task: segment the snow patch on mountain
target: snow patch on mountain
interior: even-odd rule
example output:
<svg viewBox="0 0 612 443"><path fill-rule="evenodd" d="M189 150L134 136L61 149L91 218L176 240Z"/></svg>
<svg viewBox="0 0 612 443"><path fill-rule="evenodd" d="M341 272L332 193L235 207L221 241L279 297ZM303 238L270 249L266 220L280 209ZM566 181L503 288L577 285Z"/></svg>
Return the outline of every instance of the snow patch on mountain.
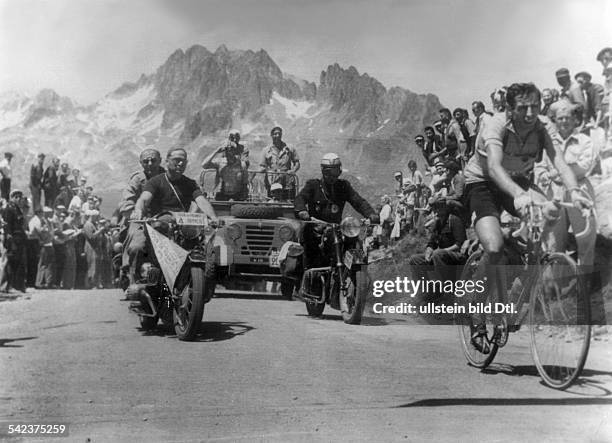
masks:
<svg viewBox="0 0 612 443"><path fill-rule="evenodd" d="M157 93L153 84L149 84L137 89L131 94L123 96L109 95L97 104L94 117L98 129L102 131L111 128L126 130L133 126L140 110L154 101Z"/></svg>
<svg viewBox="0 0 612 443"><path fill-rule="evenodd" d="M275 91L272 93L270 105L275 101L282 105L285 109L286 116L294 120L303 117L310 117L308 112L315 103L308 101L301 101L293 100L283 97Z"/></svg>

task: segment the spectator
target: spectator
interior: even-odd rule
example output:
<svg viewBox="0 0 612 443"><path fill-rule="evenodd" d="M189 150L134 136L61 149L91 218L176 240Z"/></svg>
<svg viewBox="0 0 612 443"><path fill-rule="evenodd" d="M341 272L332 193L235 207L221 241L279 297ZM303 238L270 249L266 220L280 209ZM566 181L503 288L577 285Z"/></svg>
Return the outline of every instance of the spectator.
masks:
<svg viewBox="0 0 612 443"><path fill-rule="evenodd" d="M425 160L428 166L429 164L429 157L427 152L425 148L425 139L423 135L419 134L414 139L415 143L425 159Z"/></svg>
<svg viewBox="0 0 612 443"><path fill-rule="evenodd" d="M381 227L380 244L384 247L388 247L389 243L389 238L391 230L392 225L394 221L393 217L390 197L388 195L384 195L381 199L381 203L382 207L379 213Z"/></svg>
<svg viewBox="0 0 612 443"><path fill-rule="evenodd" d="M44 163L45 155L41 153L37 155L38 162L32 165L30 171L30 183L29 185L31 193L34 212L41 208L41 194L43 181L44 171Z"/></svg>
<svg viewBox="0 0 612 443"><path fill-rule="evenodd" d="M80 183L80 170L76 168L75 167L72 171L72 176L68 178L68 184L73 193L76 193Z"/></svg>
<svg viewBox="0 0 612 443"><path fill-rule="evenodd" d="M564 68L561 68L555 72L558 84L561 86L560 98L569 100L572 104L580 104L584 106L585 103L583 94L580 87L577 83L572 82L570 74L568 69Z"/></svg>
<svg viewBox="0 0 612 443"><path fill-rule="evenodd" d="M79 189L76 194L71 200L68 207L68 211L71 212L76 210L80 211L82 207L85 202L85 191L81 189Z"/></svg>
<svg viewBox="0 0 612 443"><path fill-rule="evenodd" d="M458 140L454 135L451 130L451 126L452 116L451 111L447 108L443 108L439 110L440 124L441 129L443 134L442 139L442 144L446 150L447 155L453 157L457 155L459 147Z"/></svg>
<svg viewBox="0 0 612 443"><path fill-rule="evenodd" d="M85 215L85 222L83 226L83 232L86 240L84 250L87 262L86 288L99 288L101 284L100 275L100 258L99 254L101 237L105 229L97 227L97 221L99 216L99 212L95 210L89 210Z"/></svg>
<svg viewBox="0 0 612 443"><path fill-rule="evenodd" d="M424 128L425 140L424 154L429 166L432 167L441 158L446 155L446 151L443 147L441 137L435 133L433 126L428 126Z"/></svg>
<svg viewBox="0 0 612 443"><path fill-rule="evenodd" d="M445 187L447 188L446 197L447 204L450 200L460 204L463 198L465 185L465 178L462 173L460 164L455 159L449 159L444 163L445 171Z"/></svg>
<svg viewBox="0 0 612 443"><path fill-rule="evenodd" d="M59 193L59 179L58 175L59 163L59 159L54 158L51 165L47 167L44 173L43 178L42 187L44 191L45 197L45 205L48 207L53 207L55 203L55 199Z"/></svg>
<svg viewBox="0 0 612 443"><path fill-rule="evenodd" d="M506 109L506 101L505 99L507 87L501 87L503 88L498 88L493 91L490 96L492 105L494 112L504 112Z"/></svg>
<svg viewBox="0 0 612 443"><path fill-rule="evenodd" d="M601 112L602 110L602 103L604 95L604 89L602 85L591 83L592 76L587 72L582 71L576 74L575 78L584 95L585 106L584 109L583 122L586 124L593 121L597 126L602 118Z"/></svg>
<svg viewBox="0 0 612 443"><path fill-rule="evenodd" d="M13 154L9 152L4 153L4 158L0 162L0 197L8 202L10 192L12 175L12 171L11 162Z"/></svg>
<svg viewBox="0 0 612 443"><path fill-rule="evenodd" d="M581 106L567 103L555 109L555 124L559 133L554 134L553 142L560 147L565 161L572 170L575 176L579 187L588 193L593 200L595 196L594 190L587 177L595 163L595 155L592 142L590 137L578 131L583 113ZM538 182L547 192L549 198L558 198L565 201L570 201L559 174L553 166L548 156L544 154L543 160L536 167L534 171ZM552 238L555 240L548 245L553 249L559 251L566 251L568 229L567 225L568 219L574 232L582 232L585 227L585 221L579 208L567 208L562 211L562 217L555 227ZM591 219L591 232L576 239L579 261L583 265L593 265L594 255L596 235L596 227L595 220Z"/></svg>
<svg viewBox="0 0 612 443"><path fill-rule="evenodd" d="M60 189L64 187L65 186L69 186L70 178L70 172L71 174L70 168L68 163L62 163L61 165L61 169L58 175L59 185Z"/></svg>
<svg viewBox="0 0 612 443"><path fill-rule="evenodd" d="M420 202L421 194L421 190L424 183L424 179L423 175L417 168L416 161L410 160L408 163L408 172L407 177L412 185L415 187L414 192L413 200L413 205L418 205Z"/></svg>
<svg viewBox="0 0 612 443"><path fill-rule="evenodd" d="M601 49L598 54L596 58L597 61L599 61L604 69L608 67L612 61L612 48L608 47Z"/></svg>
<svg viewBox="0 0 612 443"><path fill-rule="evenodd" d="M472 156L476 132L474 123L470 120L465 118L465 114L464 110L460 108L456 108L453 112L453 118L450 123L448 129L449 135L457 142L458 148L458 155L462 160L464 162L468 160Z"/></svg>
<svg viewBox="0 0 612 443"><path fill-rule="evenodd" d="M403 184L403 175L401 171L398 171L394 173L394 180L398 183L396 191L398 194L401 193Z"/></svg>
<svg viewBox="0 0 612 443"><path fill-rule="evenodd" d="M484 123L487 118L493 115L493 113L485 110L485 105L480 101L474 101L472 104L472 111L474 115L475 119L475 125L474 132L476 136L477 136Z"/></svg>
<svg viewBox="0 0 612 443"><path fill-rule="evenodd" d="M73 196L69 186L63 186L60 191L59 195L56 197L54 207L62 206L65 209L70 206Z"/></svg>
<svg viewBox="0 0 612 443"><path fill-rule="evenodd" d="M8 279L8 285L7 289L11 287L25 293L26 249L26 244L25 219L22 204L23 193L19 190L14 190L9 195L10 199L3 213L5 240L5 246L8 260L7 263L6 276Z"/></svg>
<svg viewBox="0 0 612 443"><path fill-rule="evenodd" d="M430 206L436 215L436 220L425 252L413 255L409 258L408 262L411 267L413 279L427 278L427 270L434 270L442 280L456 278L455 266L462 265L466 259L465 254L461 252L461 248L466 238L466 230L461 218L451 213L444 199L433 197L430 202ZM433 264L434 269L430 268Z"/></svg>
<svg viewBox="0 0 612 443"><path fill-rule="evenodd" d="M550 88L546 88L542 90L542 103L543 103L542 107L540 111L540 115L542 115L549 116L550 108L550 107L554 101L553 93L551 89Z"/></svg>
<svg viewBox="0 0 612 443"><path fill-rule="evenodd" d="M74 289L76 286L76 277L77 255L76 244L81 232L79 228L80 220L80 215L78 211L73 211L67 216L63 212L61 224L61 236L63 245L64 257L64 261L61 276L61 287L64 289Z"/></svg>
<svg viewBox="0 0 612 443"><path fill-rule="evenodd" d="M49 289L55 287L54 271L55 263L55 255L53 243L54 235L54 228L50 218L53 213L52 209L46 206L42 209L40 209L35 212L36 215L30 221L30 233L38 238L40 246L40 250L35 287L41 289Z"/></svg>

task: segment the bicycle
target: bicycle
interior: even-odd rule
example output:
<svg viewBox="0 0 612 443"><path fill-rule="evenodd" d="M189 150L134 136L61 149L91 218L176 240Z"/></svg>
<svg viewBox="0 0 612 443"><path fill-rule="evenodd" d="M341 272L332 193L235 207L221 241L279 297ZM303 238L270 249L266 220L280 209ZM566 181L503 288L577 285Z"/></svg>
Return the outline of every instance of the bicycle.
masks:
<svg viewBox="0 0 612 443"><path fill-rule="evenodd" d="M547 386L558 389L566 389L579 377L587 358L590 342L591 329L590 322L590 303L576 263L568 253L546 252L542 244L542 233L544 222L541 203L532 202L529 208L527 220L521 223L518 229L505 237L505 252L511 266L504 283L507 290L501 291L501 300L494 300L506 305L510 302L514 303L513 313L494 314L483 316L486 320L486 339L488 343L488 352L482 352L475 348L471 341L474 330L471 314L460 314L455 317L464 354L470 365L483 369L491 364L499 349L507 344L509 333L519 331L526 316L528 316L530 344L532 356L539 375ZM464 281L472 279L483 253L479 247L468 257L461 276ZM579 236L590 230L591 209L585 215L586 225L583 231L574 235ZM572 207L572 204L557 202L558 207ZM516 224L507 224L502 227L516 227Z"/></svg>

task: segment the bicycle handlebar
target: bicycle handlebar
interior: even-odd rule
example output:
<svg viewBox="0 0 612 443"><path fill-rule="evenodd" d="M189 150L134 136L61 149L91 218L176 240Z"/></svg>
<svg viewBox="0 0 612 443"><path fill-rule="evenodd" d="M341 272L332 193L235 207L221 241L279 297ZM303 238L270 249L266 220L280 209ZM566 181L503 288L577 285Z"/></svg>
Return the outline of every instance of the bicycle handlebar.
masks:
<svg viewBox="0 0 612 443"><path fill-rule="evenodd" d="M576 190L580 192L585 196L584 200L589 204L589 208L581 210L581 214L585 221L585 226L583 230L573 234L577 237L581 237L591 230L591 217L595 215L593 201L588 193L583 188L574 188L571 190ZM554 200L547 200L539 202L532 200L531 207L544 207L547 203L552 202L556 207L571 208L576 208L573 203L568 202L564 202L557 198L552 199ZM520 226L510 234L514 238L519 237L526 227L527 225L526 221L522 220Z"/></svg>

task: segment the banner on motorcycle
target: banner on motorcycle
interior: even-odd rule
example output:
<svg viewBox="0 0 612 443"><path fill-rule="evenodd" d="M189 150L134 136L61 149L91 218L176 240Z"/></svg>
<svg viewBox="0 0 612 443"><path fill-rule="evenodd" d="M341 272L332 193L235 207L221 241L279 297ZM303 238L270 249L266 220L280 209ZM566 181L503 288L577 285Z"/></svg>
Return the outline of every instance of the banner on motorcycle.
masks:
<svg viewBox="0 0 612 443"><path fill-rule="evenodd" d="M178 275L185 263L189 252L182 248L165 236L154 229L149 225L145 225L156 257L158 261L167 284L169 288L174 289L175 282Z"/></svg>

